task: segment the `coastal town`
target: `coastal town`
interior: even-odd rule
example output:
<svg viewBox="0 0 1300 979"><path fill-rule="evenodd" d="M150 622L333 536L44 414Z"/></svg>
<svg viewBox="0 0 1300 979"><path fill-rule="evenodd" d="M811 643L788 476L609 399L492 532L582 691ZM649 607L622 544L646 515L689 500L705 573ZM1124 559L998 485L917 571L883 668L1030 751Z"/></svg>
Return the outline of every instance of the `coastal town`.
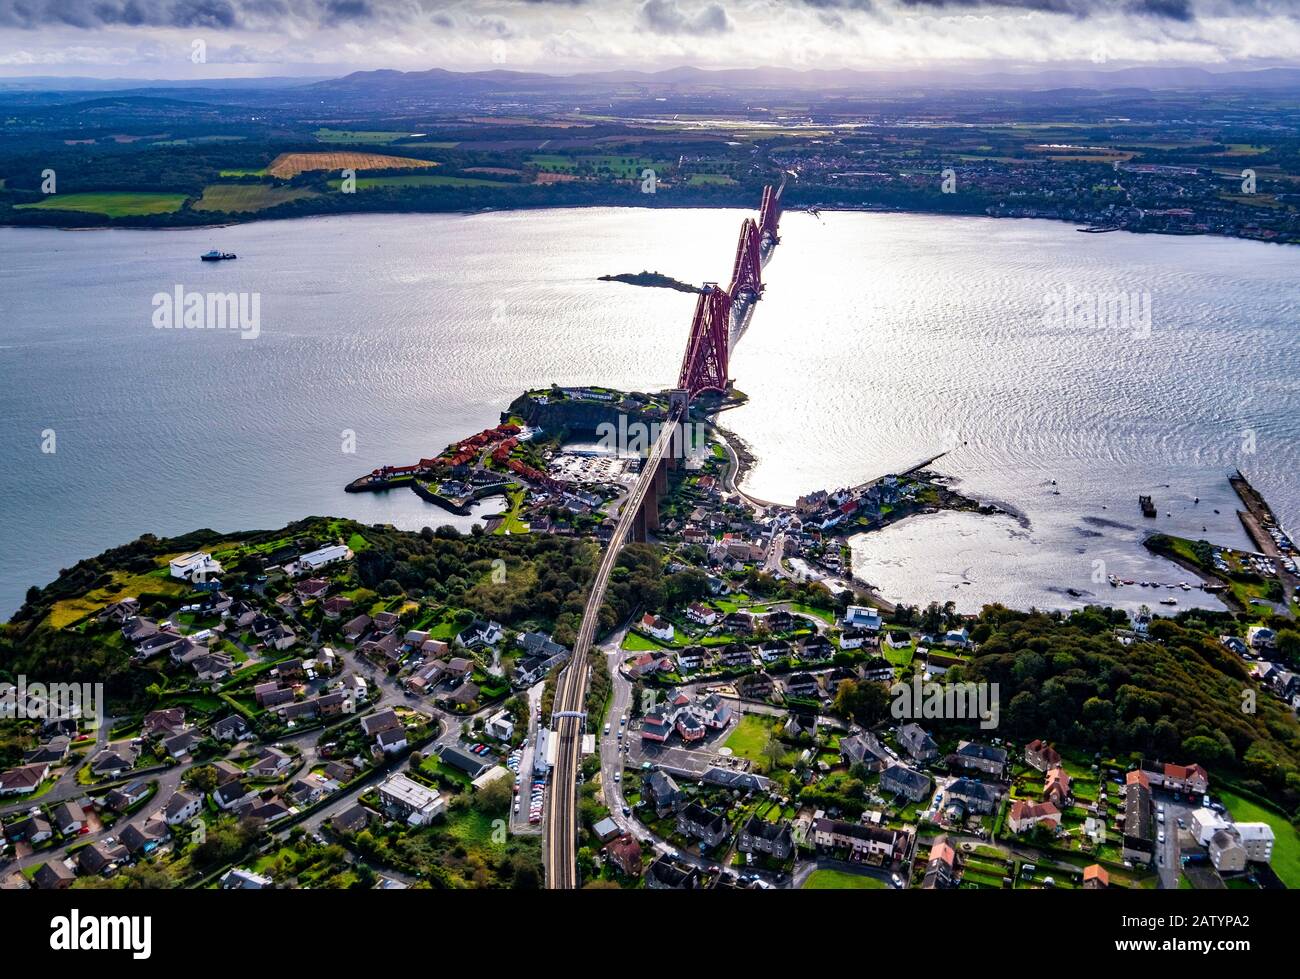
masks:
<svg viewBox="0 0 1300 979"><path fill-rule="evenodd" d="M842 539L931 508L982 508L950 490L926 466L778 506L747 498L735 485L744 458L715 425L702 427L666 480L655 528L622 552L587 690L579 786L578 874L583 886L622 888L1268 889L1300 886L1300 838L1281 801L1292 788L1300 686L1293 544L1281 528L1261 529L1277 554L1244 557L1213 549L1206 560L1244 596L1274 589L1254 580L1271 571L1281 598L1222 614L1190 609L1171 617L1090 607L1068 614L889 605L853 578ZM659 396L559 387L519 398L497 425L413 466L377 469L348 488L360 492L419 492L434 513L497 498L508 508L465 535L449 528L412 533L317 517L273 533L141 541L78 566L30 599L9 630L56 652L61 644L117 662L105 701L58 711L50 691L9 686L0 777L0 888L368 888L545 886L543 830L553 806L557 677L570 661L582 581L642 462L635 452L580 447L618 412L648 424L668 408ZM1191 655L1253 697L1249 715L1201 676L1209 703L1190 711L1167 665Z"/></svg>

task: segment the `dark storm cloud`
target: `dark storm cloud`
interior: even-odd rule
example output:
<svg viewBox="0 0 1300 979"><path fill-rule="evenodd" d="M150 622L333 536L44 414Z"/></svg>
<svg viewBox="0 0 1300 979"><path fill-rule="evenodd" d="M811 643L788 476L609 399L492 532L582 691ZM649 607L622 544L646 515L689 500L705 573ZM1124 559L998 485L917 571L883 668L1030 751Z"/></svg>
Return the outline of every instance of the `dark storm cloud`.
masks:
<svg viewBox="0 0 1300 979"><path fill-rule="evenodd" d="M641 26L652 32L660 34L683 34L722 33L730 30L732 25L725 9L717 3L711 3L692 14L685 13L674 0L647 0L638 9L638 20Z"/></svg>
<svg viewBox="0 0 1300 979"><path fill-rule="evenodd" d="M1058 14L1082 18L1100 14L1121 13L1179 21L1190 21L1196 18L1191 0L897 0L903 7L946 9L1005 9ZM1252 5L1252 0L1229 0L1222 6L1246 8ZM814 7L829 0L802 0Z"/></svg>
<svg viewBox="0 0 1300 979"><path fill-rule="evenodd" d="M122 27L153 27L231 29L259 25L273 25L290 20L321 26L334 26L345 23L370 21L378 15L375 4L383 0L0 0L0 27L35 28L65 26L87 29Z"/></svg>

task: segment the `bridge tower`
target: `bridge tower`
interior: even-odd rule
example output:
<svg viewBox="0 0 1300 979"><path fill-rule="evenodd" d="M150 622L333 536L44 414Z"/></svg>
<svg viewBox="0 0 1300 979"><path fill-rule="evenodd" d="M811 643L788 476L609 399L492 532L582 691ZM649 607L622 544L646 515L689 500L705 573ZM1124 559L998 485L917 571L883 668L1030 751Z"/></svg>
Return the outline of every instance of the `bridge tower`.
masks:
<svg viewBox="0 0 1300 979"><path fill-rule="evenodd" d="M763 288L761 277L762 262L761 247L761 237L759 228L752 218L746 218L742 224L734 261L731 283L728 293L733 303L737 302L745 295L752 299L760 298Z"/></svg>
<svg viewBox="0 0 1300 979"><path fill-rule="evenodd" d="M679 376L678 388L685 390L691 399L703 391L727 392L728 382L729 332L731 305L731 296L715 283L706 283L698 299L689 337Z"/></svg>

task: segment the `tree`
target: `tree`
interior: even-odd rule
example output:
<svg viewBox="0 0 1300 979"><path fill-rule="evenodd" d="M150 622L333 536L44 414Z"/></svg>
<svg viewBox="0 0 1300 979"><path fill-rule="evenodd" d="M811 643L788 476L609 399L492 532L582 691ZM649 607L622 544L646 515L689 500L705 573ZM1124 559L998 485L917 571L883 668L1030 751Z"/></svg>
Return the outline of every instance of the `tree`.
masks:
<svg viewBox="0 0 1300 979"><path fill-rule="evenodd" d="M215 767L211 765L202 765L190 768L184 775L183 780L186 785L198 792L206 794L215 790L218 783L218 776Z"/></svg>
<svg viewBox="0 0 1300 979"><path fill-rule="evenodd" d="M784 745L770 731L761 749L761 755L767 760L770 771L778 768L785 751Z"/></svg>

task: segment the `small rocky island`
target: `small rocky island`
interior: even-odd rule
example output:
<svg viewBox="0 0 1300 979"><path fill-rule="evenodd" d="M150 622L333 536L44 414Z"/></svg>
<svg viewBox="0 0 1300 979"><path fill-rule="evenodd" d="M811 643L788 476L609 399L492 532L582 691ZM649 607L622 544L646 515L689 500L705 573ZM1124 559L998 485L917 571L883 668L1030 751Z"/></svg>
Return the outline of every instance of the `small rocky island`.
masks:
<svg viewBox="0 0 1300 979"><path fill-rule="evenodd" d="M667 288L686 293L697 294L701 292L700 288L655 271L653 272L644 270L640 273L622 273L614 275L604 275L599 277L598 281L614 281L634 285L648 287Z"/></svg>

